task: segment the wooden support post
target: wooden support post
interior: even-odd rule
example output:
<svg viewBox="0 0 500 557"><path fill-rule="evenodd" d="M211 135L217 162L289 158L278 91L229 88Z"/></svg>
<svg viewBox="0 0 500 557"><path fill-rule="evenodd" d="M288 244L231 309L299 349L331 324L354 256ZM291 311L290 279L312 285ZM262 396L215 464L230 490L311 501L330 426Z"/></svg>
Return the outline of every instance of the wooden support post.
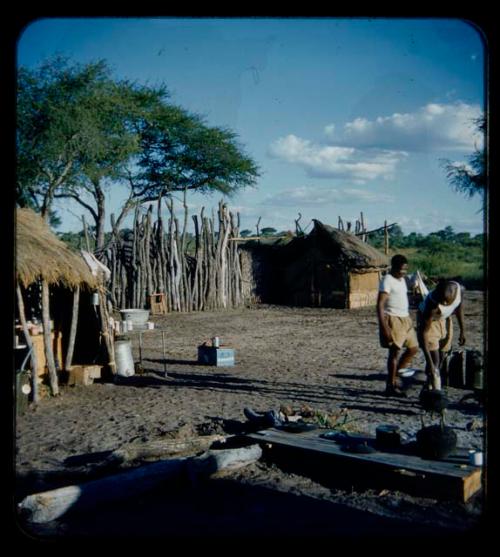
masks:
<svg viewBox="0 0 500 557"><path fill-rule="evenodd" d="M89 239L88 230L84 215L82 215L82 220L84 235L86 246L86 250L89 252L91 252L90 243Z"/></svg>
<svg viewBox="0 0 500 557"><path fill-rule="evenodd" d="M46 279L42 278L42 309L43 331L44 348L45 352L46 364L48 369L50 386L52 395L55 396L59 394L59 389L58 380L53 350L52 346L50 316L49 289L49 285Z"/></svg>
<svg viewBox="0 0 500 557"><path fill-rule="evenodd" d="M387 222L385 219L384 224L384 252L387 256L388 255L389 249L389 236L387 224Z"/></svg>
<svg viewBox="0 0 500 557"><path fill-rule="evenodd" d="M104 288L101 284L98 289L99 301L99 309L101 325L101 336L104 341L104 343L108 356L108 366L113 376L116 375L116 367L114 347L114 335L110 325L109 317L105 292Z"/></svg>
<svg viewBox="0 0 500 557"><path fill-rule="evenodd" d="M162 329L162 349L163 353L164 371L164 376L167 377L168 377L167 373L166 360L165 341L164 331Z"/></svg>
<svg viewBox="0 0 500 557"><path fill-rule="evenodd" d="M24 335L28 348L31 352L31 384L33 396L33 402L37 403L39 401L39 397L37 377L37 373L38 365L36 352L34 349L32 340L27 325L24 303L20 286L18 283L16 290L19 314L19 318L22 326Z"/></svg>
<svg viewBox="0 0 500 557"><path fill-rule="evenodd" d="M72 364L76 334L78 319L79 302L80 294L80 287L78 284L73 292L73 302L71 323L70 330L70 334L68 342L68 345L64 367L67 370L69 370Z"/></svg>

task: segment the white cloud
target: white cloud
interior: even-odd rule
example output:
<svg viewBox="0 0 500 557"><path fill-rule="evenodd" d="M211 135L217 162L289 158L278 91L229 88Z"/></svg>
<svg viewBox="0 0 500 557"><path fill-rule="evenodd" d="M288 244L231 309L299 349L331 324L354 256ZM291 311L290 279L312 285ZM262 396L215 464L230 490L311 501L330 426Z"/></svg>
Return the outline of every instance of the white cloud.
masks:
<svg viewBox="0 0 500 557"><path fill-rule="evenodd" d="M459 102L449 104L429 103L413 113L395 113L389 116L380 116L373 120L369 120L365 118L357 118L345 124L341 133L337 133L334 138L331 132L332 123L325 127L325 136L337 145L346 145L360 149L369 148L410 151L434 151L443 150L470 151L476 146L481 147L482 135L478 134L473 122L483 114L478 104L474 105Z"/></svg>
<svg viewBox="0 0 500 557"><path fill-rule="evenodd" d="M338 189L319 187L314 187L302 186L302 187L287 189L266 197L261 203L261 205L269 206L292 207L319 207L323 208L329 205L357 203L390 203L394 201L393 196L382 193L377 193L372 191L352 188Z"/></svg>
<svg viewBox="0 0 500 557"><path fill-rule="evenodd" d="M291 134L275 141L270 145L268 153L272 156L303 167L310 177L348 179L360 184L376 178L392 178L396 165L407 154L397 151L388 151L372 149L363 151L350 147L317 144Z"/></svg>
<svg viewBox="0 0 500 557"><path fill-rule="evenodd" d="M268 155L303 167L309 177L348 180L356 184L362 184L375 179L393 179L399 162L411 152L431 152L444 151L469 152L476 148L481 148L483 137L477 131L474 121L482 115L479 105L456 102L447 104L441 103L429 103L413 113L394 113L389 116L379 116L372 120L360 117L348 122L340 129L334 122L324 126L325 143L316 142L290 134L276 140L269 146Z"/></svg>

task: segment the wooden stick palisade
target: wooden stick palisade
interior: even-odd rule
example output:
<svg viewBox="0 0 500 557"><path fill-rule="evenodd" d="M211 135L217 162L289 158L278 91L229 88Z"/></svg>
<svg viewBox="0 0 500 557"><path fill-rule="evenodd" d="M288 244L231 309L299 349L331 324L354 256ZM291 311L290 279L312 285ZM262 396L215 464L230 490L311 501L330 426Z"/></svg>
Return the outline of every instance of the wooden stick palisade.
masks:
<svg viewBox="0 0 500 557"><path fill-rule="evenodd" d="M112 240L105 250L96 253L97 257L111 270L111 278L109 284L111 301L116 308L141 308L148 307L151 295L164 292L167 310L184 312L235 307L241 306L245 301L242 292L242 273L240 257L237 244L232 240L239 237L240 218L231 213L223 202L219 202L217 219L205 216L203 208L200 215L193 215L194 229L193 245L187 250L187 236L188 208L184 198L182 230L174 212L174 204L171 197L166 197L165 202L169 215L168 220L165 224L161 215L162 199L158 200L157 219L153 222L153 206L143 215L136 209L131 237L124 240L116 228L112 217Z"/></svg>

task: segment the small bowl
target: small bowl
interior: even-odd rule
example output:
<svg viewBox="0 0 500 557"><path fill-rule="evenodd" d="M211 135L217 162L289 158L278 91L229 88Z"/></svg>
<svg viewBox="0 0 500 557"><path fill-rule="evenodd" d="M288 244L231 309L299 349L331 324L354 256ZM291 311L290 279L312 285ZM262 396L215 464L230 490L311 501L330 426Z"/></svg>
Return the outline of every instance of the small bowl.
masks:
<svg viewBox="0 0 500 557"><path fill-rule="evenodd" d="M412 377L415 373L417 370L413 368L402 368L397 372L400 377Z"/></svg>

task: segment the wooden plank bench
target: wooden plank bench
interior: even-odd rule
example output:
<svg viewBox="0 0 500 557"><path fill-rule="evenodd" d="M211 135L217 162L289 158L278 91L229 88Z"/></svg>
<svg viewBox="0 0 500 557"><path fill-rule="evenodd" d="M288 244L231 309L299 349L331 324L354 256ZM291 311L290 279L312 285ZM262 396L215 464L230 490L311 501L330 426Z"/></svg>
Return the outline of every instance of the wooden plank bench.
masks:
<svg viewBox="0 0 500 557"><path fill-rule="evenodd" d="M305 471L335 484L338 479L353 485L360 484L367 486L397 489L422 496L459 500L465 502L481 489L482 469L468 464L468 450L460 447L450 456L442 460L425 459L415 454L409 449L410 445L402 445L400 449L388 451L377 450L370 453L358 453L346 451L343 445L332 439L325 439L319 436L329 430L321 429L298 433L291 433L272 428L248 434L247 438L260 443L265 450L265 457L296 472ZM374 447L374 438L350 435L350 439L364 441Z"/></svg>

